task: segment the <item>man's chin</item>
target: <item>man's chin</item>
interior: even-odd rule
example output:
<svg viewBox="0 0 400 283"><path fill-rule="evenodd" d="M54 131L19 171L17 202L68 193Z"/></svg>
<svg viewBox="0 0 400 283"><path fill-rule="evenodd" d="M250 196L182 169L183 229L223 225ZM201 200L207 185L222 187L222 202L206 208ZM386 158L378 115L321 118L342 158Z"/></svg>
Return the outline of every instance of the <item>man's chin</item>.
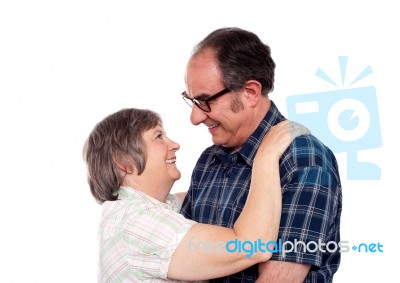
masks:
<svg viewBox="0 0 400 283"><path fill-rule="evenodd" d="M229 148L231 147L228 142L229 141L223 140L220 138L213 136L212 139L213 144L216 145L225 147Z"/></svg>
<svg viewBox="0 0 400 283"><path fill-rule="evenodd" d="M217 137L216 136L212 136L212 141L214 145L225 146L226 142L227 141L224 141Z"/></svg>

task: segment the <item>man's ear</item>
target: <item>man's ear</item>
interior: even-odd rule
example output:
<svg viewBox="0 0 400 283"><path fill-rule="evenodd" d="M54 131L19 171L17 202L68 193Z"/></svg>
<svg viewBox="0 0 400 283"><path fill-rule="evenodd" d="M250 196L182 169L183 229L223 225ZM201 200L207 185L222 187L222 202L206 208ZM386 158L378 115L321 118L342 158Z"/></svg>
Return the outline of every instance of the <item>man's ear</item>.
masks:
<svg viewBox="0 0 400 283"><path fill-rule="evenodd" d="M250 107L254 107L259 103L260 99L262 96L262 87L261 83L255 80L250 80L246 82L244 86L244 93Z"/></svg>

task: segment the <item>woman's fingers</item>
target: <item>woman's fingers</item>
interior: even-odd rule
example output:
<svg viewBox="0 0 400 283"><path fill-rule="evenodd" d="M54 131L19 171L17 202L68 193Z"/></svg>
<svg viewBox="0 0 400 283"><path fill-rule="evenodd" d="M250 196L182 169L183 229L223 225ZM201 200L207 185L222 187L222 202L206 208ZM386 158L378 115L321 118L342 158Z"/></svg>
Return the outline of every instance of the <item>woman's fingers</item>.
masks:
<svg viewBox="0 0 400 283"><path fill-rule="evenodd" d="M294 121L289 121L290 129L291 140L293 141L296 137L303 135L310 135L311 133L309 129L302 125Z"/></svg>
<svg viewBox="0 0 400 283"><path fill-rule="evenodd" d="M266 135L263 140L259 148L260 154L276 155L277 157L281 156L295 138L304 135L310 135L309 129L298 123L293 121L284 120L271 128Z"/></svg>

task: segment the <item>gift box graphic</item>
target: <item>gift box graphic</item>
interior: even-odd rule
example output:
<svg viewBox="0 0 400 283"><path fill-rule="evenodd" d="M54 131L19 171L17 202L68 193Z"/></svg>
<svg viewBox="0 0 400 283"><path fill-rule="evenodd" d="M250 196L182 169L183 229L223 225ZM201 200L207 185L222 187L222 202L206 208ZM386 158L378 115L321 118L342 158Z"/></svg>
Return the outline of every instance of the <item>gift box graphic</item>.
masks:
<svg viewBox="0 0 400 283"><path fill-rule="evenodd" d="M347 177L351 180L376 180L380 179L381 173L380 167L375 164L367 162L359 162L357 156L358 151L378 148L382 146L382 141L376 93L375 87L371 86L366 87L348 88L331 91L296 95L287 97L288 118L303 124L309 128L313 134L326 144L333 152L339 153L343 152L347 153ZM339 56L339 62L342 79L342 85L344 85L347 63L347 56ZM368 66L348 86L350 86L372 73L372 69ZM315 75L326 81L337 86L335 82L319 68Z"/></svg>

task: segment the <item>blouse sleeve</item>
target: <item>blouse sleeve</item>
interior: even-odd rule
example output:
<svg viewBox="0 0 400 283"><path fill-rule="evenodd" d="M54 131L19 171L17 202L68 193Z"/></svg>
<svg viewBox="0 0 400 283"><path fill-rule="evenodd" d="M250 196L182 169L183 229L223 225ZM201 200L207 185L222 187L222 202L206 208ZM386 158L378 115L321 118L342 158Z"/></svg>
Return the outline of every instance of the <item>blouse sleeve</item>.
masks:
<svg viewBox="0 0 400 283"><path fill-rule="evenodd" d="M131 267L133 272L142 273L141 278L158 278L167 279L167 275L170 262L172 255L182 239L190 229L196 222L185 218L180 214L166 207L156 207L156 208L143 211L127 219L123 228L124 241L127 252L127 260Z"/></svg>

